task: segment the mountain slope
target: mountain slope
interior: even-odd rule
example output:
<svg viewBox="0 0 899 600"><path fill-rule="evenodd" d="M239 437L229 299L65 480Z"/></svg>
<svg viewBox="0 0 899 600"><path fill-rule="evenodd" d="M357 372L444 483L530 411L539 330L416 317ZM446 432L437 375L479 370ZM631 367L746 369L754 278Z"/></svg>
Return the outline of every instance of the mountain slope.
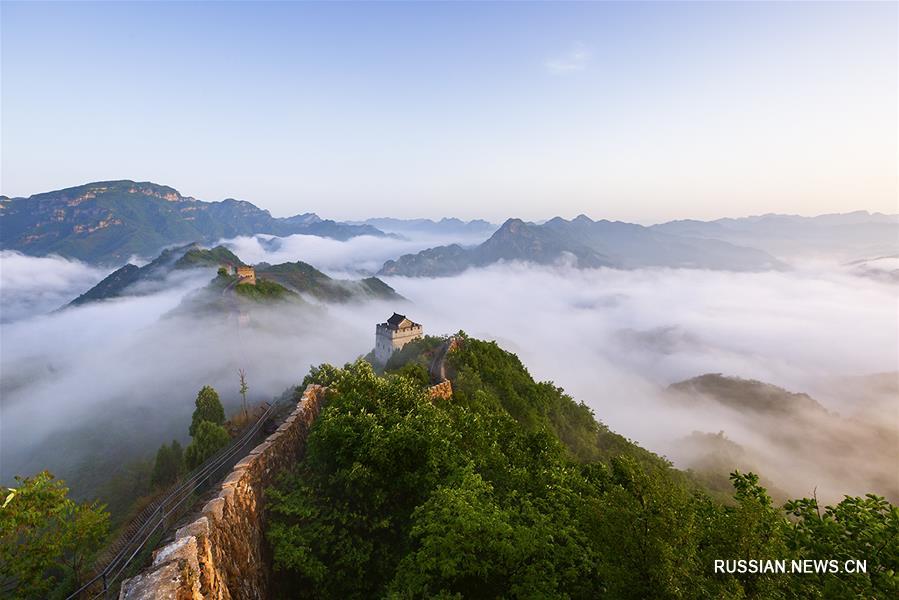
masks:
<svg viewBox="0 0 899 600"><path fill-rule="evenodd" d="M812 397L803 393L795 393L767 383L716 374L707 374L668 386L672 405L684 409L706 430L718 435L695 435L683 442L680 452L692 468L701 469L715 463L715 455L721 452L721 439L725 436L741 447L741 460L750 465L763 466L767 475L777 486L792 494L818 487L821 497L833 498L845 493L861 493L872 490L894 500L899 498L899 484L895 476L895 452L899 445L899 426L881 410L879 420L859 418L864 414L864 403L856 405L854 414L845 416L829 411ZM724 482L728 472L723 468L714 475Z"/></svg>
<svg viewBox="0 0 899 600"><path fill-rule="evenodd" d="M300 233L344 240L359 235L384 236L382 232L368 225L348 225L320 219L312 213L283 219L272 217L270 213L248 202L231 199L215 202L204 202L181 194L173 188L152 183L124 180L92 183L24 198L3 199L0 203L0 248L17 250L27 254L40 255L53 253L94 263L118 263L132 256L152 256L167 246L195 241L210 243L222 238L261 233L281 235Z"/></svg>
<svg viewBox="0 0 899 600"><path fill-rule="evenodd" d="M238 256L222 245L207 250L195 243L183 246L167 249L151 262L141 268L129 263L113 272L92 288L71 302L70 307L125 296L143 295L159 291L169 285L168 277L176 272L202 268L212 271L223 265L241 266L245 264ZM405 300L388 285L375 277L358 280L341 280L333 279L307 263L296 262L276 265L261 263L255 266L257 287L242 284L234 286L235 291L249 297L262 295L269 299L297 294L306 294L324 302L345 302L377 299L390 300ZM232 277L217 278L221 286L212 285L213 291L220 296L226 285L237 281Z"/></svg>
<svg viewBox="0 0 899 600"><path fill-rule="evenodd" d="M814 217L806 217L795 215L771 214L739 218L725 218L707 222L694 220L679 220L652 226L652 230L665 233L718 240L757 247L781 258L796 255L829 256L850 260L874 256L895 254L899 244L899 215L857 211L852 213L819 215Z"/></svg>
<svg viewBox="0 0 899 600"><path fill-rule="evenodd" d="M437 247L386 262L378 274L413 276L441 276L457 274L467 268L483 266L503 260L515 260L541 264L550 264L567 256L575 258L578 268L593 268L605 266L632 268L656 266L746 271L780 268L784 265L765 252L712 239L694 238L658 232L640 225L618 222L594 221L582 215L570 221L557 217L541 225L523 222L519 219L509 219L485 242L470 249L458 245Z"/></svg>
<svg viewBox="0 0 899 600"><path fill-rule="evenodd" d="M141 267L129 263L113 272L92 288L72 301L69 305L76 306L96 301L100 301L128 295L136 295L150 293L164 286L165 277L174 270L207 267L216 267L224 262L242 266L240 259L226 248L221 246L211 249L202 249L196 243L184 246L166 249L153 261ZM140 290L136 289L138 285L142 286Z"/></svg>
<svg viewBox="0 0 899 600"><path fill-rule="evenodd" d="M543 226L558 232L560 236L580 243L606 255L623 268L660 267L690 267L720 270L749 271L783 267L775 258L760 250L717 240L670 234L635 224L605 220L593 221L583 214L570 221L556 217Z"/></svg>
<svg viewBox="0 0 899 600"><path fill-rule="evenodd" d="M276 282L289 289L302 294L308 294L319 300L326 302L344 302L371 299L400 300L404 299L394 289L376 277L371 277L356 281L333 279L307 263L297 262L274 265L263 263L256 265L257 276Z"/></svg>

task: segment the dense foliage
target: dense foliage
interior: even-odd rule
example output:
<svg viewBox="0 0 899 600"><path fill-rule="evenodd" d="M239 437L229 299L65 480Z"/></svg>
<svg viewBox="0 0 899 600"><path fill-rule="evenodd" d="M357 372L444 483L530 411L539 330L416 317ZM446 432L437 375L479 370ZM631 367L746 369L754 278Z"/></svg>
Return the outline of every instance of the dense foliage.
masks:
<svg viewBox="0 0 899 600"><path fill-rule="evenodd" d="M264 301L282 299L284 298L299 299L297 295L278 283L257 277L255 284L247 283L240 283L235 286L234 291L242 297L258 301Z"/></svg>
<svg viewBox="0 0 899 600"><path fill-rule="evenodd" d="M196 436L199 426L203 421L207 421L217 425L222 425L225 421L225 413L218 394L215 389L210 386L204 386L198 393L195 403L195 409L189 429L189 433L192 437Z"/></svg>
<svg viewBox="0 0 899 600"><path fill-rule="evenodd" d="M0 487L0 583L0 593L5 597L28 599L65 596L64 591L78 586L93 555L100 547L108 531L108 516L103 506L96 503L76 503L68 497L68 487L45 471L29 478L16 477L16 486L12 488Z"/></svg>
<svg viewBox="0 0 899 600"><path fill-rule="evenodd" d="M379 376L363 361L340 369L324 364L306 378L330 386L328 404L310 431L306 455L297 470L271 491L270 539L281 597L304 598L438 597L449 598L530 597L607 598L743 598L828 597L889 597L897 590L898 510L879 498L848 499L818 516L814 500L799 500L783 509L776 507L754 474L733 473L734 499L725 505L700 492L662 460L596 424L588 408L575 403L553 384L533 382L517 358L494 345L464 337L463 347L451 354L455 394L450 401L430 402L412 363L391 366L413 374ZM769 575L714 573L715 559L843 558L868 560L867 574Z"/></svg>
<svg viewBox="0 0 899 600"><path fill-rule="evenodd" d="M184 455L185 464L188 470L193 470L228 444L231 439L227 431L221 426L208 421L201 421L191 442L186 449Z"/></svg>
<svg viewBox="0 0 899 600"><path fill-rule="evenodd" d="M346 302L369 298L402 299L388 284L374 277L365 278L357 281L334 279L305 262L298 261L272 265L263 262L256 265L257 277L276 282L289 289L302 294L311 296L325 302Z"/></svg>
<svg viewBox="0 0 899 600"><path fill-rule="evenodd" d="M177 440L173 440L170 445L163 444L159 449L157 453L151 478L151 485L155 487L163 488L168 486L175 482L184 470L184 453L182 448Z"/></svg>

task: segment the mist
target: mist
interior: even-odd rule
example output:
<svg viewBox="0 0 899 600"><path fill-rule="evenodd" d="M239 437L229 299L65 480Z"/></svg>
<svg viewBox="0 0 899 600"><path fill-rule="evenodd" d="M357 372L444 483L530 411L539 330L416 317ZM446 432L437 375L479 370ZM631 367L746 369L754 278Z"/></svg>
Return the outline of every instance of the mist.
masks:
<svg viewBox="0 0 899 600"><path fill-rule="evenodd" d="M79 261L66 259L57 256L39 257L28 256L14 251L5 250L0 252L0 322L9 322L57 309L97 283L107 274L104 270L93 267Z"/></svg>
<svg viewBox="0 0 899 600"><path fill-rule="evenodd" d="M563 261L553 266L498 264L445 279L385 278L409 303L374 302L314 307L284 304L252 310L250 325L241 329L228 315L195 316L176 309L214 276L214 269L181 273L156 292L36 316L0 323L0 409L0 475L3 481L47 467L69 478L74 489L90 489L104 473L105 465L151 456L161 442L185 439L196 392L207 383L217 388L229 415L239 408L237 368L247 370L251 403L266 401L301 381L311 364L350 362L373 348L374 326L396 310L423 324L426 333L438 335L464 330L474 337L492 339L519 356L536 379L554 381L614 430L686 468L692 459L681 442L694 431L724 434L751 454L764 474L792 495L809 495L817 485L819 498L871 491L876 478L863 474L838 480L806 459L772 446L770 437L759 433L760 422L711 404L679 405L666 390L668 384L709 372L755 379L809 394L848 420L871 409L891 411L880 422L891 431L898 430L896 395L868 390L862 395L848 378L896 371L899 355L896 284L821 265L787 272L735 273L680 269L578 270ZM373 270L382 260L429 241L363 237L344 242L291 235L276 248L253 237L227 241L245 262L303 260L334 274ZM101 273L49 259L27 259L33 278L4 278L4 311L9 298L82 293ZM803 431L787 430L783 436L803 436ZM838 457L819 456L821 463ZM889 474L888 465L874 465Z"/></svg>
<svg viewBox="0 0 899 600"><path fill-rule="evenodd" d="M756 459L754 465L791 495L811 495L817 486L819 498L838 498L843 494L872 492L872 471L877 472L878 493L897 495L899 486L892 459L880 460L877 455L853 456L834 442L831 456L820 454L822 444L814 445L817 455L773 445L792 436L801 451L807 435L837 434L822 426L813 432L706 403L685 405L674 402L667 385L709 372L768 382L795 392L805 392L848 421L842 433L859 440L857 420L874 410L885 433L879 454L893 458L899 451L899 399L889 386L883 392L867 388L862 381L840 386L836 382L874 373L889 373L894 383L899 362L899 319L896 312L897 286L856 276L835 268L758 273L732 273L681 269L593 270L508 264L470 271L449 279L385 279L414 303L414 319L425 324L426 332L448 332L462 329L475 337L491 339L519 355L536 379L551 380L594 410L597 417L615 431L674 461L678 467L691 467L691 456L684 451L683 440L693 432L723 432ZM835 463L842 467L840 478L833 477Z"/></svg>
<svg viewBox="0 0 899 600"><path fill-rule="evenodd" d="M358 236L345 241L300 234L283 237L264 235L248 236L219 240L219 244L225 245L246 262L252 263L265 262L272 264L297 261L306 262L333 276L347 276L377 272L387 260L409 253L415 253L435 246L456 243L463 245L475 245L484 241L490 235L461 233L439 236L423 232L405 231L402 237L388 237Z"/></svg>

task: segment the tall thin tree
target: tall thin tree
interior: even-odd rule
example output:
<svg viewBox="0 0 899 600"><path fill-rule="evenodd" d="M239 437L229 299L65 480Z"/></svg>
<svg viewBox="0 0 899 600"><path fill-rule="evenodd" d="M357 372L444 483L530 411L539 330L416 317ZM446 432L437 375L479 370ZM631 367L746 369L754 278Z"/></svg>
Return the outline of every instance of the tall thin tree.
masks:
<svg viewBox="0 0 899 600"><path fill-rule="evenodd" d="M243 368L238 370L239 374L240 384L240 393L242 397L243 401L243 409L245 420L248 416L246 395L248 390L248 386L246 382L246 374Z"/></svg>

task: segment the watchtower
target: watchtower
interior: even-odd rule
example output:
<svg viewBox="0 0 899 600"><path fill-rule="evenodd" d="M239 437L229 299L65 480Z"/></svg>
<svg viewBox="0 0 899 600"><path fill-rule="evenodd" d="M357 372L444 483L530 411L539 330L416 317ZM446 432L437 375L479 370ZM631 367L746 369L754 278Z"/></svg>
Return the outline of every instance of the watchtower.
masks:
<svg viewBox="0 0 899 600"><path fill-rule="evenodd" d="M404 315L394 313L387 321L376 326L375 360L384 365L392 354L410 342L423 337L423 330L422 325L412 321Z"/></svg>
<svg viewBox="0 0 899 600"><path fill-rule="evenodd" d="M237 266L237 274L240 284L245 284L256 285L256 280L255 271L252 266Z"/></svg>

